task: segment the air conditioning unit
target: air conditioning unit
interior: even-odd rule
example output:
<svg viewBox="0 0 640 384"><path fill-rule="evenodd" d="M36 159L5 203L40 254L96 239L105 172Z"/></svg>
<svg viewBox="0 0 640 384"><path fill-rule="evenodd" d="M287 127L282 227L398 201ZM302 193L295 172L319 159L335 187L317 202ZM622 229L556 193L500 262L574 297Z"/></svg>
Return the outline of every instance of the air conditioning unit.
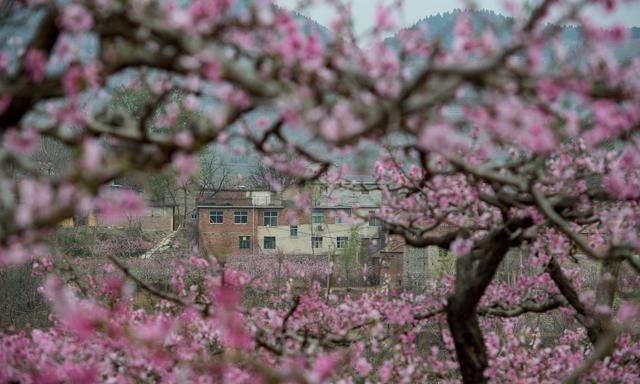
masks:
<svg viewBox="0 0 640 384"><path fill-rule="evenodd" d="M316 231L324 231L324 226L321 224L320 224L316 226Z"/></svg>

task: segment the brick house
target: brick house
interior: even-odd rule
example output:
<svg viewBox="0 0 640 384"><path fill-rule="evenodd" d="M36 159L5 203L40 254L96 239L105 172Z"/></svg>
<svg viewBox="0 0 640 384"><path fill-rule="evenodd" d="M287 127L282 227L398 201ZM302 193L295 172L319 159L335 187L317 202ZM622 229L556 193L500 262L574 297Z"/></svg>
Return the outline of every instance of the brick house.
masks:
<svg viewBox="0 0 640 384"><path fill-rule="evenodd" d="M200 248L212 256L223 257L256 253L276 253L306 255L326 255L333 252L338 253L346 247L350 236L357 234L363 244L382 244L382 235L380 223L374 219L360 221L380 204L372 201L368 202L360 196L339 197L326 195L324 191L315 194L310 210L304 211L296 207L294 203L296 192L289 191L279 192L239 188L232 190L220 190L208 197L202 197L196 200ZM355 201L360 202L357 209L353 207Z"/></svg>
<svg viewBox="0 0 640 384"><path fill-rule="evenodd" d="M401 288L403 281L404 267L403 263L404 259L404 254L406 247L404 239L399 236L391 236L385 247L374 254L370 259L369 268L370 283L375 285L386 284L391 288Z"/></svg>

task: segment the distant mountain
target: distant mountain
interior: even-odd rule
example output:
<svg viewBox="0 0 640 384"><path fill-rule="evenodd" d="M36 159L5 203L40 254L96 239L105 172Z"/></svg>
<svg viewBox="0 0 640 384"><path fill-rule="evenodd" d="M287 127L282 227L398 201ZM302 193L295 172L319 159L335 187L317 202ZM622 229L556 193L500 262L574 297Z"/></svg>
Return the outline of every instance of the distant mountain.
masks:
<svg viewBox="0 0 640 384"><path fill-rule="evenodd" d="M323 43L329 43L333 38L333 33L326 27L320 24L314 20L310 18L299 13L295 13L294 17L300 24L303 31L308 34L315 33L318 35Z"/></svg>
<svg viewBox="0 0 640 384"><path fill-rule="evenodd" d="M513 19L489 10L464 11L457 9L451 12L441 13L428 16L420 20L407 29L412 29L425 28L428 36L431 40L441 40L445 47L451 47L453 41L455 24L458 17L464 13L470 14L474 30L480 30L482 26L489 25L497 30L499 38L503 38L507 36L513 24ZM397 35L386 39L387 44L398 46Z"/></svg>
<svg viewBox="0 0 640 384"><path fill-rule="evenodd" d="M478 10L470 11L457 9L453 11L429 16L422 19L408 29L424 28L430 39L440 39L445 48L450 48L452 44L454 36L454 30L457 18L464 14L470 15L473 26L475 31L479 31L488 26L493 28L499 40L504 40L510 36L514 20L510 17L495 12L490 10ZM640 27L633 27L629 29L629 38L623 43L613 49L619 60L627 60L634 57L640 56ZM568 50L579 50L582 41L580 28L573 26L563 26L561 34L566 42ZM392 46L398 47L399 43L397 35L386 39L385 42Z"/></svg>
<svg viewBox="0 0 640 384"><path fill-rule="evenodd" d="M513 19L504 15L488 10L467 11L455 10L455 11L426 17L409 28L416 28L425 27L429 37L433 39L441 39L446 47L451 47L453 40L453 32L457 18L464 12L470 12L473 27L477 32L484 26L491 25L496 32L498 39L504 40L509 37L513 26ZM346 163L352 165L356 172L366 174L371 172L371 165L379 153L381 148L373 144L362 144L350 154L331 158L336 163ZM614 49L619 59L623 60L633 57L640 56L640 28L634 26L630 31L630 39ZM332 32L314 20L300 14L294 16L305 32L309 33L313 32L319 34L323 42L328 43L333 37ZM562 32L569 52L580 51L580 29L574 26L564 26ZM235 174L246 174L260 163L259 156L250 152L243 158L244 164L233 166ZM287 132L295 141L309 145L313 145L314 141L304 132L292 130ZM255 131L255 119L263 117L267 117L271 114L264 110L259 110L247 119ZM384 40L388 44L396 47L399 45L396 35ZM217 148L221 153L232 152L227 148ZM234 160L237 156L226 157Z"/></svg>

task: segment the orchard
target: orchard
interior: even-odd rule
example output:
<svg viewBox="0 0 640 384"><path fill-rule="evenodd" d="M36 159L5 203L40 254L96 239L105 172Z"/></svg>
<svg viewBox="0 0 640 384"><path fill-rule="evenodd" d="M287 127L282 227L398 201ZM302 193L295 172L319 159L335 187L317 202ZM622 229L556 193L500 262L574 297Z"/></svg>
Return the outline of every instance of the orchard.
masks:
<svg viewBox="0 0 640 384"><path fill-rule="evenodd" d="M27 383L92 382L385 383L452 382L479 383L640 383L640 290L640 57L619 59L613 51L630 37L624 26L601 27L593 17L630 6L623 0L576 0L506 1L510 25L500 29L465 10L457 17L450 42L423 28L403 28L399 22L402 0L378 6L372 29L356 34L350 4L340 0L325 1L336 16L325 31L298 14L315 1L302 1L294 11L265 0L93 0L49 1L25 0L3 2L0 53L0 269L28 265L45 281L40 290L51 309L51 327L0 330L0 381ZM73 264L51 246L52 234L64 220L93 210L113 219L145 210L145 202L135 192L107 193L103 187L133 171L153 172L171 169L181 178L195 171L198 153L208 145L233 146L238 139L249 145L268 166L302 184L319 180L333 188L374 189L383 195L383 205L374 213L387 231L414 247L438 246L455 254L455 272L410 291L371 290L358 295L332 293L315 280L303 287L295 283L308 267L299 262L281 272L291 277L275 283L268 273L257 276L193 250L173 272L168 289L161 290L147 282L110 254L99 277L70 275ZM379 149L371 166L376 186L350 183L351 166L334 161L365 146ZM59 142L71 155L60 172L45 172L33 155L44 140ZM508 284L496 277L509 252L521 255L515 280ZM113 101L123 90L149 95L136 109ZM545 337L545 323L531 319L560 318L566 326L559 337ZM155 300L152 309L135 305L135 292L144 292ZM586 279L580 265L597 267L596 279ZM566 25L578 33L567 44Z"/></svg>

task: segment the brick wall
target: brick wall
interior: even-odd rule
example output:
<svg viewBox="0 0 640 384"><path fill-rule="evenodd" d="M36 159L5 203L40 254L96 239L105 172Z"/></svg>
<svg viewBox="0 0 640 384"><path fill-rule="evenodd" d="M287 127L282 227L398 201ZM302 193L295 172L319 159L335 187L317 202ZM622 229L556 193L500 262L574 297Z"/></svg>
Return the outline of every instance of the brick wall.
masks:
<svg viewBox="0 0 640 384"><path fill-rule="evenodd" d="M261 224L262 218L258 209L244 208L214 208L214 210L223 211L223 224L210 224L209 213L211 209L207 208L199 208L198 225L201 249L209 255L221 258L254 253L258 250L256 237L257 231L256 226ZM235 224L234 219L234 211L246 211L248 216L247 224ZM250 236L250 249L239 249L239 236Z"/></svg>

